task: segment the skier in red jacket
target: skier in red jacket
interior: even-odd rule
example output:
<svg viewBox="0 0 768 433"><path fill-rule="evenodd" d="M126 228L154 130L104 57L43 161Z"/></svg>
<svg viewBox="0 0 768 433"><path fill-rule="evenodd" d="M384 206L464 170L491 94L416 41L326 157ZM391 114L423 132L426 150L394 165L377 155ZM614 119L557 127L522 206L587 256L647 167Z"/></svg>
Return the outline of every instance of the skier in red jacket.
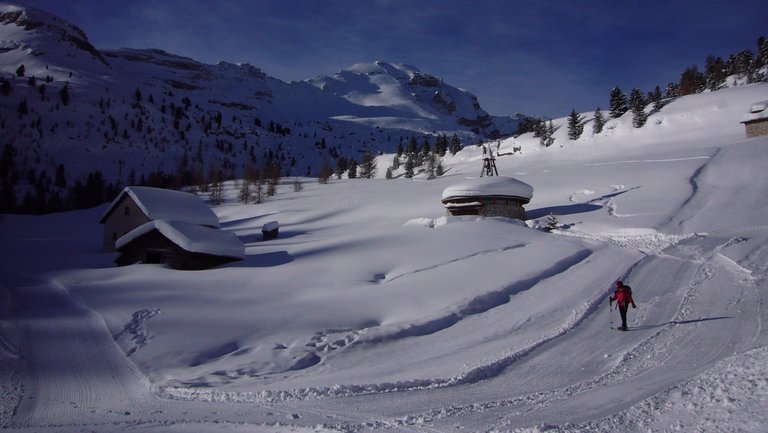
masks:
<svg viewBox="0 0 768 433"><path fill-rule="evenodd" d="M616 289L613 296L610 297L609 302L612 308L613 301L616 301L620 312L622 322L622 326L617 329L627 331L627 323L626 316L629 305L633 308L637 308L631 294L631 287L627 285L624 285L622 281L616 281Z"/></svg>

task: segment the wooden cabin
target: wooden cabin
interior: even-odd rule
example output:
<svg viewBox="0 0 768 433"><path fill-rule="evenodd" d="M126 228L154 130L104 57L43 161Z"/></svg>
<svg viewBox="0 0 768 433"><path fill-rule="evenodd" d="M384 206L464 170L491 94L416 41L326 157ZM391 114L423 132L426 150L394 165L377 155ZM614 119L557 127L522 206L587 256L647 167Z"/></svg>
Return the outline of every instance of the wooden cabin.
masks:
<svg viewBox="0 0 768 433"><path fill-rule="evenodd" d="M473 215L489 217L509 217L525 221L525 212L524 205L530 202L533 194L533 188L529 185L514 178L503 176L488 176L490 177L473 178L449 187L444 190L442 196L442 202L446 209L449 216L456 216Z"/></svg>
<svg viewBox="0 0 768 433"><path fill-rule="evenodd" d="M244 260L244 244L232 233L221 231L218 216L195 194L157 188L131 186L124 189L106 210L100 221L104 226L103 250L120 252L115 262L120 266L138 263L154 263L165 264L173 268L187 270L208 268L236 260Z"/></svg>
<svg viewBox="0 0 768 433"><path fill-rule="evenodd" d="M154 220L182 221L204 226L219 228L219 220L213 211L206 205L204 201L194 194L178 191L158 188L135 186L128 186L113 201L101 218L99 223L104 224L103 251L115 251L115 241L137 227Z"/></svg>

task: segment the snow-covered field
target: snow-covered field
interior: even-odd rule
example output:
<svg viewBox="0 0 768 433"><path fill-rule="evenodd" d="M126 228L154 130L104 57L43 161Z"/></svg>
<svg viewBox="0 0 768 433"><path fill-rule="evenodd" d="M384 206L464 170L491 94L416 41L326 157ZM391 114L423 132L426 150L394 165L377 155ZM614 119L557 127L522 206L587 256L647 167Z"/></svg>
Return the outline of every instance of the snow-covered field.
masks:
<svg viewBox="0 0 768 433"><path fill-rule="evenodd" d="M443 189L481 173L482 148L472 146L444 161L448 174L437 179L333 179L327 186L306 178L299 193L288 178L275 197L260 205L237 204L234 184L229 202L215 208L223 229L234 233L246 243L246 260L212 270L184 272L153 265L113 266L114 254L100 252L102 208L36 217L4 215L0 224L0 426L11 431L40 432L120 431L171 432L385 431L398 432L565 432L764 431L768 422L768 334L765 329L768 257L768 137L745 139L740 120L754 101L768 100L768 85L762 83L680 98L652 115L644 129L633 129L630 115L609 122L605 131L594 137L589 122L581 139L569 142L563 125L552 148L542 149L530 135L500 143L499 174L515 177L535 187L526 224L503 218L446 218L440 199ZM631 284L638 308L629 312L630 332L617 332L618 313L609 309L608 297L617 278ZM261 241L261 226L270 220L281 223L278 240ZM560 227L551 234L539 229L554 214ZM381 178L391 155L379 158Z"/></svg>

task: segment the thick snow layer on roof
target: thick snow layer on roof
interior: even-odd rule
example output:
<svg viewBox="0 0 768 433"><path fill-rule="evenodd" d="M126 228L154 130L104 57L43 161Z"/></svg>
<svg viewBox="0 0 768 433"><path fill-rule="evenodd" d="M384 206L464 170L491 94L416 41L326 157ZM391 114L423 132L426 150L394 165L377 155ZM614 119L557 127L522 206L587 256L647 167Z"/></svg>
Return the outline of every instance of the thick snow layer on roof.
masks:
<svg viewBox="0 0 768 433"><path fill-rule="evenodd" d="M189 252L244 259L245 255L245 250L243 242L232 233L209 227L178 221L154 220L140 226L126 234L117 240L115 245L118 250L135 239L156 229L168 239L181 248Z"/></svg>
<svg viewBox="0 0 768 433"><path fill-rule="evenodd" d="M752 104L750 108L750 112L742 117L741 122L742 123L768 118L768 100L764 101L756 102Z"/></svg>
<svg viewBox="0 0 768 433"><path fill-rule="evenodd" d="M279 222L277 221L272 221L265 223L262 227L262 231L269 231L278 230L279 228Z"/></svg>
<svg viewBox="0 0 768 433"><path fill-rule="evenodd" d="M204 201L194 194L174 190L137 186L128 186L120 193L107 210L101 220L103 222L109 214L113 211L115 206L121 201L126 194L130 196L150 220L184 221L189 223L219 228L219 220L215 213L206 205Z"/></svg>
<svg viewBox="0 0 768 433"><path fill-rule="evenodd" d="M443 201L452 198L484 196L518 197L530 200L533 195L533 187L521 181L510 177L500 176L490 176L481 178L471 178L447 188L443 191L442 197Z"/></svg>

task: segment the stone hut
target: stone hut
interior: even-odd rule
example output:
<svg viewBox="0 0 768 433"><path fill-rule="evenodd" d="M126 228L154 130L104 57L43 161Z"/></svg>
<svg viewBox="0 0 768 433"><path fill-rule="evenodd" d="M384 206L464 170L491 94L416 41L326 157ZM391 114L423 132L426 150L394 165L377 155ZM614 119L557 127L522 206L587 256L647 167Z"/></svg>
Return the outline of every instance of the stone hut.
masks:
<svg viewBox="0 0 768 433"><path fill-rule="evenodd" d="M488 176L490 177L473 178L446 188L442 195L442 201L449 216L476 215L490 217L499 216L525 220L525 211L524 206L531 200L533 193L533 187L514 178L503 176Z"/></svg>
<svg viewBox="0 0 768 433"><path fill-rule="evenodd" d="M745 126L747 139L748 138L765 135L768 135L768 101L764 101L751 104L750 112L743 116L741 121Z"/></svg>

